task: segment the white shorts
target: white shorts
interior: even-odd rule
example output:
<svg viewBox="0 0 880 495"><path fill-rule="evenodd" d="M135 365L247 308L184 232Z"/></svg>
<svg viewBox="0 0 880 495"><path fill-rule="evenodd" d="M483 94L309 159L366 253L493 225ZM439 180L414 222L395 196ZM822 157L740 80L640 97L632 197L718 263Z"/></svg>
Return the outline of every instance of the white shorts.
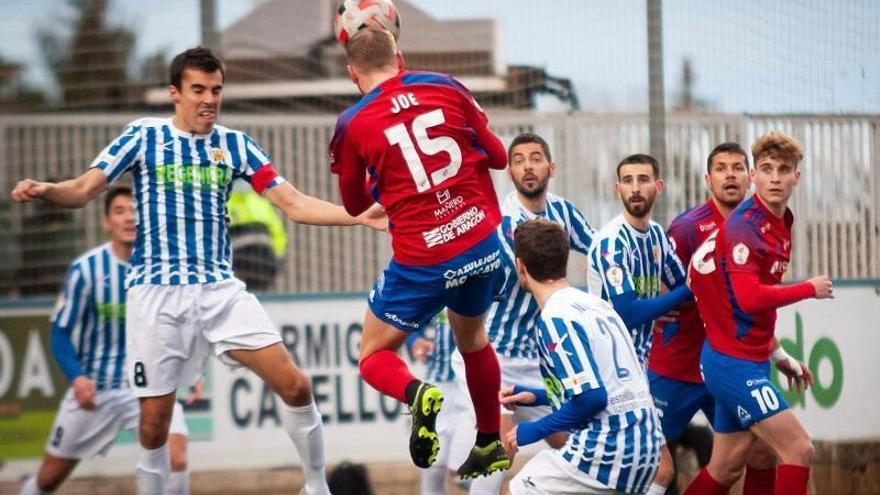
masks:
<svg viewBox="0 0 880 495"><path fill-rule="evenodd" d="M130 389L99 391L95 398L96 408L92 410L83 409L75 398L71 387L63 397L46 445L46 451L53 456L68 459L86 459L107 453L120 431L124 429L136 431L138 427L139 411L139 402ZM188 431L185 421L183 408L179 402L175 402L170 428L170 434L178 434L188 436Z"/></svg>
<svg viewBox="0 0 880 495"><path fill-rule="evenodd" d="M212 353L229 366L238 367L238 363L223 353L237 349L257 350L282 341L280 334L255 296L247 292L244 283L234 278L222 282L185 285L140 285L127 290L127 328L128 376L135 395L145 397L165 395L181 387L193 386L202 374L206 359Z"/></svg>
<svg viewBox="0 0 880 495"><path fill-rule="evenodd" d="M501 370L501 377L502 387L509 385L519 385L534 388L545 388L540 372L538 359L531 359L523 357L512 358L499 355L498 358ZM547 406L519 407L513 412L501 406L501 415L512 415L515 423L537 420L551 413L551 408ZM467 385L463 358L457 349L451 356L451 363L458 384L468 402L468 406L472 409L470 398Z"/></svg>
<svg viewBox="0 0 880 495"><path fill-rule="evenodd" d="M543 450L528 461L525 465L511 480L509 484L509 494L516 495L608 495L621 493L606 486L572 466L563 460L557 450Z"/></svg>
<svg viewBox="0 0 880 495"><path fill-rule="evenodd" d="M464 462L475 442L475 430L468 428L462 428L461 425L475 425L475 415L466 391L464 395L455 381L433 383L444 393L444 401L436 422L436 430L440 438L440 449L435 466L444 466L455 471Z"/></svg>

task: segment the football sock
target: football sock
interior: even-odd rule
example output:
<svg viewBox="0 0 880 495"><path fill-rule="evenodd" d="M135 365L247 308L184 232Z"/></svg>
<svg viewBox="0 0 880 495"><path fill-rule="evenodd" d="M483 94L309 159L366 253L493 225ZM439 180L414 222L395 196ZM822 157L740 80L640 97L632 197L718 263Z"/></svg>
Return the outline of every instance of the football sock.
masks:
<svg viewBox="0 0 880 495"><path fill-rule="evenodd" d="M51 492L45 492L40 489L37 483L37 479L36 475L32 475L25 480L20 489L19 495L47 495Z"/></svg>
<svg viewBox="0 0 880 495"><path fill-rule="evenodd" d="M505 471L497 471L487 476L474 479L471 484L470 493L475 494L497 495L500 494L505 475Z"/></svg>
<svg viewBox="0 0 880 495"><path fill-rule="evenodd" d="M189 470L184 470L182 471L171 471L168 480L165 492L165 495L189 495Z"/></svg>
<svg viewBox="0 0 880 495"><path fill-rule="evenodd" d="M667 492L667 487L665 487L656 483L652 483L645 495L663 495Z"/></svg>
<svg viewBox="0 0 880 495"><path fill-rule="evenodd" d="M729 487L722 485L711 477L706 468L703 468L698 475L685 490L684 495L723 495L727 493Z"/></svg>
<svg viewBox="0 0 880 495"><path fill-rule="evenodd" d="M323 426L321 416L314 402L309 404L304 406L289 406L285 404L284 425L299 455L305 479L304 493L308 495L330 495L325 473Z"/></svg>
<svg viewBox="0 0 880 495"><path fill-rule="evenodd" d="M775 484L777 473L776 468L764 469L758 469L747 465L743 487L743 493L747 495L774 495Z"/></svg>
<svg viewBox="0 0 880 495"><path fill-rule="evenodd" d="M447 471L447 467L439 464L440 463L435 463L434 465L421 471L421 495L446 495L445 479Z"/></svg>
<svg viewBox="0 0 880 495"><path fill-rule="evenodd" d="M169 449L167 443L158 448L150 450L140 446L140 454L136 472L136 483L138 495L164 495L165 486L169 476L170 466Z"/></svg>
<svg viewBox="0 0 880 495"><path fill-rule="evenodd" d="M461 353L465 364L465 372L468 388L474 407L476 418L476 426L479 433L497 434L500 429L500 411L499 392L501 384L501 378L500 367L496 353L490 343L483 348L475 352Z"/></svg>
<svg viewBox="0 0 880 495"><path fill-rule="evenodd" d="M383 349L375 352L361 361L359 368L363 379L371 386L383 394L393 397L409 406L406 395L406 388L415 378L410 372L405 362L394 351Z"/></svg>
<svg viewBox="0 0 880 495"><path fill-rule="evenodd" d="M810 467L785 464L780 464L777 469L777 476L775 490L775 495L806 495L810 471Z"/></svg>

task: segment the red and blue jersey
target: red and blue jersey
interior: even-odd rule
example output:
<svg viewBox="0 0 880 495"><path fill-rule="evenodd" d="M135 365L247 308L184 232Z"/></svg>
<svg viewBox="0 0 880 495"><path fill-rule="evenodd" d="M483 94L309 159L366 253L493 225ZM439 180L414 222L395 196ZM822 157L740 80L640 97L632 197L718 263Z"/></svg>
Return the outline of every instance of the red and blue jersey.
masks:
<svg viewBox="0 0 880 495"><path fill-rule="evenodd" d="M794 217L788 208L782 218L775 217L756 195L741 204L719 228L716 236L711 236L694 254L690 269L692 286L710 345L718 352L745 360L758 361L768 360L772 350L777 308L815 295L815 290L809 282L781 285L782 278L788 267L791 254L791 229Z"/></svg>
<svg viewBox="0 0 880 495"><path fill-rule="evenodd" d="M679 309L679 315L673 323L659 321L655 324L653 341L649 357L649 369L659 375L669 378L692 383L702 383L699 366L701 351L705 337L703 322L696 305L688 300ZM709 200L702 205L687 210L674 219L667 231L679 258L684 265L688 266L695 251L705 240L723 224L724 218L713 201Z"/></svg>
<svg viewBox="0 0 880 495"><path fill-rule="evenodd" d="M448 260L464 252L493 233L501 218L499 205L489 173L489 168L504 169L507 163L506 151L503 144L489 129L486 115L463 85L447 74L403 71L396 76L383 82L340 115L330 147L331 171L338 175L343 203L350 215L360 214L375 201L383 205L387 211L395 261L404 265L430 265Z"/></svg>

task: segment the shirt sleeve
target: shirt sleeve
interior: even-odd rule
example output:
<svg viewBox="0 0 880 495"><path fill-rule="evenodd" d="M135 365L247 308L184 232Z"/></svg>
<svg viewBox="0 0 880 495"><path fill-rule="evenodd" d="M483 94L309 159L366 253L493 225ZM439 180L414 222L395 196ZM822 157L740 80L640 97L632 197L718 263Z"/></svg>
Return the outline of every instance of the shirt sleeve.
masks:
<svg viewBox="0 0 880 495"><path fill-rule="evenodd" d="M71 338L74 329L82 320L87 304L86 298L89 292L89 285L87 279L79 265L73 265L66 276L63 288L59 296L50 319L51 323L51 333L50 342L54 357L59 366L70 381L85 374L76 355Z"/></svg>
<svg viewBox="0 0 880 495"><path fill-rule="evenodd" d="M343 129L338 125L330 146L330 167L332 173L338 175L340 191L343 205L348 213L353 216L361 214L377 201L367 179L366 167L349 135L347 127Z"/></svg>
<svg viewBox="0 0 880 495"><path fill-rule="evenodd" d="M592 252L591 264L593 265L593 270L597 273L603 287L603 291L611 299L629 294L636 295L631 271L626 260L627 255L626 248L620 240L616 238L600 239L599 244Z"/></svg>
<svg viewBox="0 0 880 495"><path fill-rule="evenodd" d="M113 183L124 173L132 169L139 162L141 148L143 141L142 128L137 121L128 125L121 134L108 145L92 162L89 167L101 170L106 176L108 183Z"/></svg>
<svg viewBox="0 0 880 495"><path fill-rule="evenodd" d="M255 191L260 194L285 181L277 172L272 163L270 155L249 136L243 133L237 133L235 151L237 155L233 158L235 165L235 178L241 178L248 182Z"/></svg>
<svg viewBox="0 0 880 495"><path fill-rule="evenodd" d="M604 385L585 330L578 322L556 316L548 318L539 318L538 325L540 337L552 361L553 371L562 388L561 392L565 398L569 399L588 390L598 389Z"/></svg>
<svg viewBox="0 0 880 495"><path fill-rule="evenodd" d="M661 277L663 282L668 288L673 289L685 283L686 277L685 267L674 248L674 243L664 233L661 237L662 246L662 250L664 254L663 261L663 267Z"/></svg>
<svg viewBox="0 0 880 495"><path fill-rule="evenodd" d="M669 238L673 248L680 261L685 265L689 264L691 258L697 247L697 235L694 222L683 221L681 216L671 223L667 231L667 235Z"/></svg>
<svg viewBox="0 0 880 495"><path fill-rule="evenodd" d="M571 202L566 200L565 205L570 223L569 234L570 248L582 254L587 255L593 242L595 231L582 214Z"/></svg>
<svg viewBox="0 0 880 495"><path fill-rule="evenodd" d="M726 241L723 246L716 246L716 250L720 248L728 261L726 265L728 273L745 273L759 275L766 255L762 239L756 227L739 218L731 218L725 226Z"/></svg>

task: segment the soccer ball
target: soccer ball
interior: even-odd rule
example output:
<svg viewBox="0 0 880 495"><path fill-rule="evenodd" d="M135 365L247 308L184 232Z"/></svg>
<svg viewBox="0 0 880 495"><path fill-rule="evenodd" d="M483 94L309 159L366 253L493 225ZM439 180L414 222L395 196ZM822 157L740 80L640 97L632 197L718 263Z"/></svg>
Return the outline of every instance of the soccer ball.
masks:
<svg viewBox="0 0 880 495"><path fill-rule="evenodd" d="M390 0L344 0L340 6L334 20L334 30L336 38L342 46L346 45L349 39L360 29L368 25L370 20L392 33L396 41L399 37L400 25L400 18L396 8Z"/></svg>

